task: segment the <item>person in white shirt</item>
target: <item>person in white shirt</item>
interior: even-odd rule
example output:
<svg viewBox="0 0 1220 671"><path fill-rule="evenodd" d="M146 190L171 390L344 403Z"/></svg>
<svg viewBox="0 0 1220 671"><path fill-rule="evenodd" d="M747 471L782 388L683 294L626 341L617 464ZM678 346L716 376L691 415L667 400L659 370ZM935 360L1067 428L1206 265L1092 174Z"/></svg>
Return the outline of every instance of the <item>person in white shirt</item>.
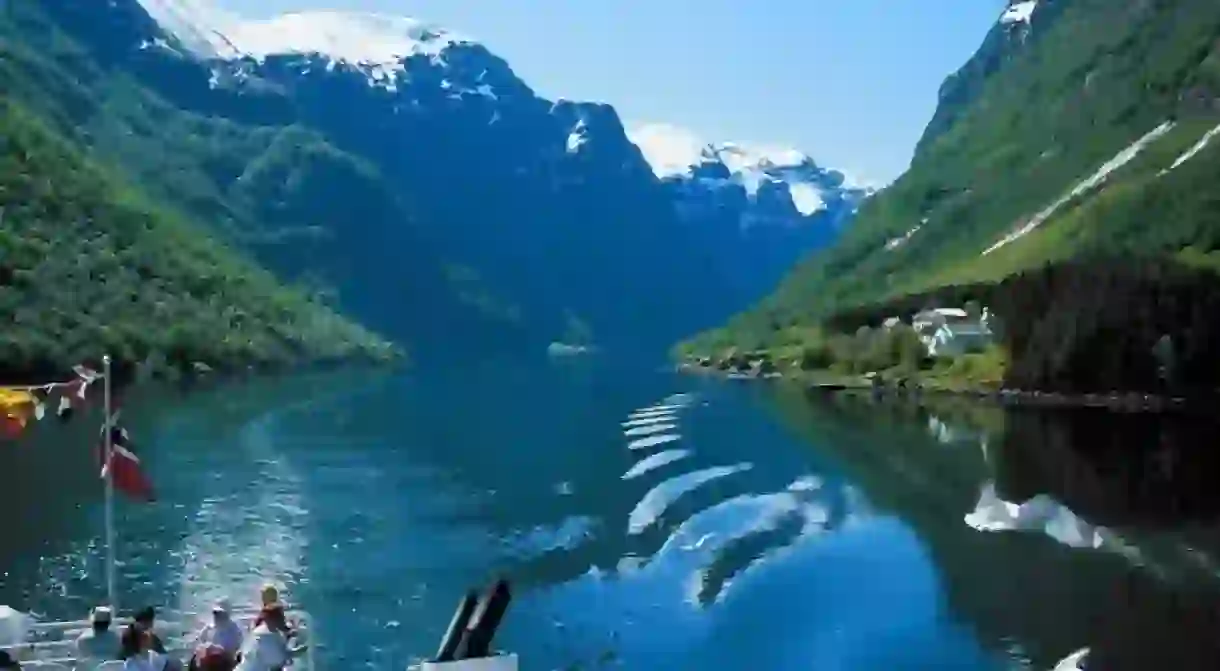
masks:
<svg viewBox="0 0 1220 671"><path fill-rule="evenodd" d="M214 604L212 609L213 621L204 627L200 632L196 642L200 645L214 645L220 647L234 660L242 648L243 634L241 627L230 618L230 605L227 600L221 599Z"/></svg>
<svg viewBox="0 0 1220 671"><path fill-rule="evenodd" d="M304 646L290 648L286 634L288 629L286 617L283 607L277 603L264 608L261 614L261 621L254 629L243 647L241 660L235 671L275 671L283 668L291 663L292 658L304 650Z"/></svg>
<svg viewBox="0 0 1220 671"><path fill-rule="evenodd" d="M123 667L124 671L166 671L169 660L163 655L153 650L153 641L151 633L146 629L130 626L125 629L121 639L121 656L124 661Z"/></svg>
<svg viewBox="0 0 1220 671"><path fill-rule="evenodd" d="M112 610L106 606L98 606L91 611L90 618L91 628L80 635L75 641L77 658L80 662L90 664L99 664L106 661L119 659L121 644L118 634L111 628L112 618Z"/></svg>

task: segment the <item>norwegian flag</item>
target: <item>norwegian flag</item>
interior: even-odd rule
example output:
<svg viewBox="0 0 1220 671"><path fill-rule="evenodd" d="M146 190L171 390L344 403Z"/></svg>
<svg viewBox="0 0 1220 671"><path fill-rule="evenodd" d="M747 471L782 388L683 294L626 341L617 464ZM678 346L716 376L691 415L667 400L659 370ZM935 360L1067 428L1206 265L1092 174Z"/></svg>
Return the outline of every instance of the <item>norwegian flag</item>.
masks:
<svg viewBox="0 0 1220 671"><path fill-rule="evenodd" d="M110 420L111 452L110 464L105 464L105 425L100 429L99 452L99 463L103 463L100 476L104 479L113 473L113 485L115 489L134 499L146 502L155 501L155 496L151 482L143 472L140 460L133 450L128 432L118 422L120 413L116 412Z"/></svg>

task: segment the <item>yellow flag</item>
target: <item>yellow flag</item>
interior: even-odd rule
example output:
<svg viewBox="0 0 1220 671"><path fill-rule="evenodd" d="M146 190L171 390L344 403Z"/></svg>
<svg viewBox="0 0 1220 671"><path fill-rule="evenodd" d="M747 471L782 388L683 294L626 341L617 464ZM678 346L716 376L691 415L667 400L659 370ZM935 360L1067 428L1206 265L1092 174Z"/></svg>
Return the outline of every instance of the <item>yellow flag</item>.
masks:
<svg viewBox="0 0 1220 671"><path fill-rule="evenodd" d="M32 406L35 402L35 398L32 393L26 390L0 387L0 412L10 412L24 406L28 405Z"/></svg>
<svg viewBox="0 0 1220 671"><path fill-rule="evenodd" d="M9 438L16 438L24 430L35 405L36 399L30 392L25 390L0 387L0 433Z"/></svg>

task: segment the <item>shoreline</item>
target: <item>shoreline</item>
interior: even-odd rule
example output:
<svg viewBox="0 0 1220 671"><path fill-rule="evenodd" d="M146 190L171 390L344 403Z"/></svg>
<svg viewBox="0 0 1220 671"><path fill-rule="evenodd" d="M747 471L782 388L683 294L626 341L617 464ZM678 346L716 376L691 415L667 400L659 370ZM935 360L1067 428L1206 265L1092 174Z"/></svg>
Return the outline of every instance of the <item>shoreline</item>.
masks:
<svg viewBox="0 0 1220 671"><path fill-rule="evenodd" d="M874 388L870 380L862 376L813 372L785 373L781 372L759 373L727 370L685 362L676 365L676 371L682 374L713 376L731 380L756 381L773 381L783 384L799 384L806 392L830 394L845 393L853 394L874 393L883 398L917 400L922 396L953 396L993 402L1007 406L1051 408L1098 408L1126 412L1145 412L1156 413L1189 410L1202 405L1214 409L1219 395L1189 397L1133 392L1091 393L1071 393L976 386L949 386L916 379L920 386L913 389L901 389L888 385Z"/></svg>

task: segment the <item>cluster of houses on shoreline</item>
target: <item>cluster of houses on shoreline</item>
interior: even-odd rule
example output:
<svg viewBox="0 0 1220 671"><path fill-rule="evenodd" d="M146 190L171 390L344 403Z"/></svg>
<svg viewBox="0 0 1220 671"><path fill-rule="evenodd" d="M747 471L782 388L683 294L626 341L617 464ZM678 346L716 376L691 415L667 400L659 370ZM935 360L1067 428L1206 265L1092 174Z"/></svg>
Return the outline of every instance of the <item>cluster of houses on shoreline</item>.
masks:
<svg viewBox="0 0 1220 671"><path fill-rule="evenodd" d="M881 325L881 330L888 331L901 327L909 328L915 332L930 357L952 357L983 351L994 342L996 325L994 317L987 307L981 307L976 310L969 310L961 308L928 308L910 316L908 320L895 316L887 318ZM776 364L766 351L740 352L735 347L719 357L699 356L683 365L697 368L715 368L755 377L778 374ZM796 360L791 365L800 365Z"/></svg>
<svg viewBox="0 0 1220 671"><path fill-rule="evenodd" d="M994 318L987 307L983 307L976 316L961 308L934 308L926 309L911 316L909 325L916 333L927 349L929 356L936 357L955 356L983 350L994 341ZM894 316L885 320L882 328L890 330L904 323L900 317Z"/></svg>

